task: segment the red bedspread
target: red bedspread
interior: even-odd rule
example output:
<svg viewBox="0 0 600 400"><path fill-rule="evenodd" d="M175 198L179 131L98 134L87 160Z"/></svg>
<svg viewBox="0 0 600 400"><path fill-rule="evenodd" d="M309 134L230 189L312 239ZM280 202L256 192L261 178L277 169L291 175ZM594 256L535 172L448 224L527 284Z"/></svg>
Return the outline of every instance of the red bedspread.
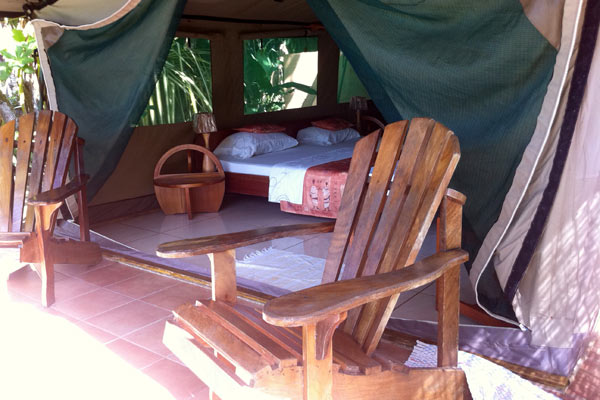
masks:
<svg viewBox="0 0 600 400"><path fill-rule="evenodd" d="M342 195L347 177L350 164L351 158L340 160L322 164L308 168L304 177L303 192L303 199L302 204L296 204L285 201L280 201L280 207L282 211L299 214L330 218L336 218L340 206Z"/></svg>

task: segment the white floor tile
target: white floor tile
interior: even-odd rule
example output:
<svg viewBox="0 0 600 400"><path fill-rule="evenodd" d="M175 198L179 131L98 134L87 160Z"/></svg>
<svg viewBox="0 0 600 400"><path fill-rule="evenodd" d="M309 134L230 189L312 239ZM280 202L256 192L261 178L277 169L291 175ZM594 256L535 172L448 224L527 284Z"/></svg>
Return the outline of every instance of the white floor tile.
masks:
<svg viewBox="0 0 600 400"><path fill-rule="evenodd" d="M126 244L142 252L150 254L155 254L157 246L161 244L167 242L179 240L181 239L178 237L166 234L153 234L152 236L132 241Z"/></svg>
<svg viewBox="0 0 600 400"><path fill-rule="evenodd" d="M241 260L247 255L254 252L266 249L270 247L281 250L288 250L292 247L298 245L304 241L304 237L288 237L254 244L236 249L236 259Z"/></svg>
<svg viewBox="0 0 600 400"><path fill-rule="evenodd" d="M315 235L311 238L304 241L294 246L287 249L287 251L293 252L299 254L305 254L313 257L326 259L327 257L331 237L330 233L323 234Z"/></svg>
<svg viewBox="0 0 600 400"><path fill-rule="evenodd" d="M159 210L152 213L139 216L129 219L121 221L122 224L152 231L158 233L162 233L202 221L216 217L218 213L198 213L194 214L192 219L188 218L187 214L164 215L166 214Z"/></svg>
<svg viewBox="0 0 600 400"><path fill-rule="evenodd" d="M392 313L392 317L432 321L437 321L437 312L435 309L435 297L421 292L400 306Z"/></svg>
<svg viewBox="0 0 600 400"><path fill-rule="evenodd" d="M155 232L145 229L141 229L137 227L130 226L120 223L111 223L113 224L108 224L92 229L95 231L107 237L125 244L155 235Z"/></svg>

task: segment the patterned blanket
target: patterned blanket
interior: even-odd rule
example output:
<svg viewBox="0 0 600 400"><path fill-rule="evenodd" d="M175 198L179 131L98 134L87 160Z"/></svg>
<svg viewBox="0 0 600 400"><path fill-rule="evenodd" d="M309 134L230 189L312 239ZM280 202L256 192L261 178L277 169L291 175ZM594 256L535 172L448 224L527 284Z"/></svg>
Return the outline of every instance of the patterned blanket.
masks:
<svg viewBox="0 0 600 400"><path fill-rule="evenodd" d="M329 218L336 218L339 209L344 188L348 173L351 158L339 160L325 163L308 168L305 173L303 187L302 204L297 204L282 200L280 204L281 211L314 216Z"/></svg>

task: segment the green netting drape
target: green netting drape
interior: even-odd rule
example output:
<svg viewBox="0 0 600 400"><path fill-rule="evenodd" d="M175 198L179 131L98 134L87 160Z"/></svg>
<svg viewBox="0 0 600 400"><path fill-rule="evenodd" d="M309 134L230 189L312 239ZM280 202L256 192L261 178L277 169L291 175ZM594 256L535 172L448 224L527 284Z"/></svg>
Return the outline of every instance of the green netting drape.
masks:
<svg viewBox="0 0 600 400"><path fill-rule="evenodd" d="M342 0L306 0L349 60L375 103L387 121L424 116L434 118L452 129L459 137L462 155L451 186L468 196L464 211L464 246L474 259L484 238L497 219L523 153L531 138L553 72L557 51L528 20L519 0L387 0L359 0L350 2ZM496 313L516 321L511 304L505 297L494 271L490 269L483 275L479 300Z"/></svg>
<svg viewBox="0 0 600 400"><path fill-rule="evenodd" d="M79 126L79 135L86 140L85 153L86 172L92 176L88 188L90 197L99 189L112 172L127 144L133 129L146 106L171 45L185 2L184 0L143 0L126 16L108 25L97 29L83 30L65 30L62 36L47 52L54 82L59 110L72 117Z"/></svg>
<svg viewBox="0 0 600 400"><path fill-rule="evenodd" d="M498 217L503 200L510 186L517 166L535 128L537 118L553 69L557 51L536 29L525 16L520 2L516 0L496 0L492 1L460 0L391 1L361 0L351 2L340 0L307 0L349 60L380 111L388 121L423 116L432 117L454 130L460 140L462 155L452 186L468 195L465 218L476 248Z"/></svg>

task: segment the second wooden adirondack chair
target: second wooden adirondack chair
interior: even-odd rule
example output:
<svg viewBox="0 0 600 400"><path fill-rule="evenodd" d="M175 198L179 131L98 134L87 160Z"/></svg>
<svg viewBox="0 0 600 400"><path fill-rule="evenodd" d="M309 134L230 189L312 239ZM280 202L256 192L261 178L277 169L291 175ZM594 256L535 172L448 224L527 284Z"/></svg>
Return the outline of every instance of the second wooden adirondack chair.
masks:
<svg viewBox="0 0 600 400"><path fill-rule="evenodd" d="M90 242L85 185L89 176L83 174L82 146L84 141L77 137L77 127L74 121L63 113L44 110L37 114L31 113L9 122L0 128L0 248L19 248L19 257L12 265L17 268L25 264L33 264L42 280L41 299L43 306L49 306L55 301L54 286L54 264L94 264L102 260L99 245ZM66 198L78 194L78 203L80 231L80 241L58 239L53 236L58 210ZM67 174L71 161L74 161L74 178L66 184ZM0 265L0 276L9 277L9 265Z"/></svg>
<svg viewBox="0 0 600 400"><path fill-rule="evenodd" d="M194 305L184 305L174 310L174 320L167 323L163 342L210 387L213 398L370 399L459 399L467 392L463 371L457 369L459 290L459 266L469 257L460 248L463 195L446 188L459 159L459 142L450 130L430 119L416 118L387 125L382 138L378 130L356 144L337 221L257 230L167 243L160 246L157 253L165 258L210 254L212 266L212 299L200 300ZM235 248L277 238L328 231L333 233L321 285L269 300L261 311L236 302ZM437 285L439 325L438 340L438 369L409 369L404 366L408 350L381 338L400 293L435 281ZM438 253L415 263L416 256L438 208L441 221Z"/></svg>

